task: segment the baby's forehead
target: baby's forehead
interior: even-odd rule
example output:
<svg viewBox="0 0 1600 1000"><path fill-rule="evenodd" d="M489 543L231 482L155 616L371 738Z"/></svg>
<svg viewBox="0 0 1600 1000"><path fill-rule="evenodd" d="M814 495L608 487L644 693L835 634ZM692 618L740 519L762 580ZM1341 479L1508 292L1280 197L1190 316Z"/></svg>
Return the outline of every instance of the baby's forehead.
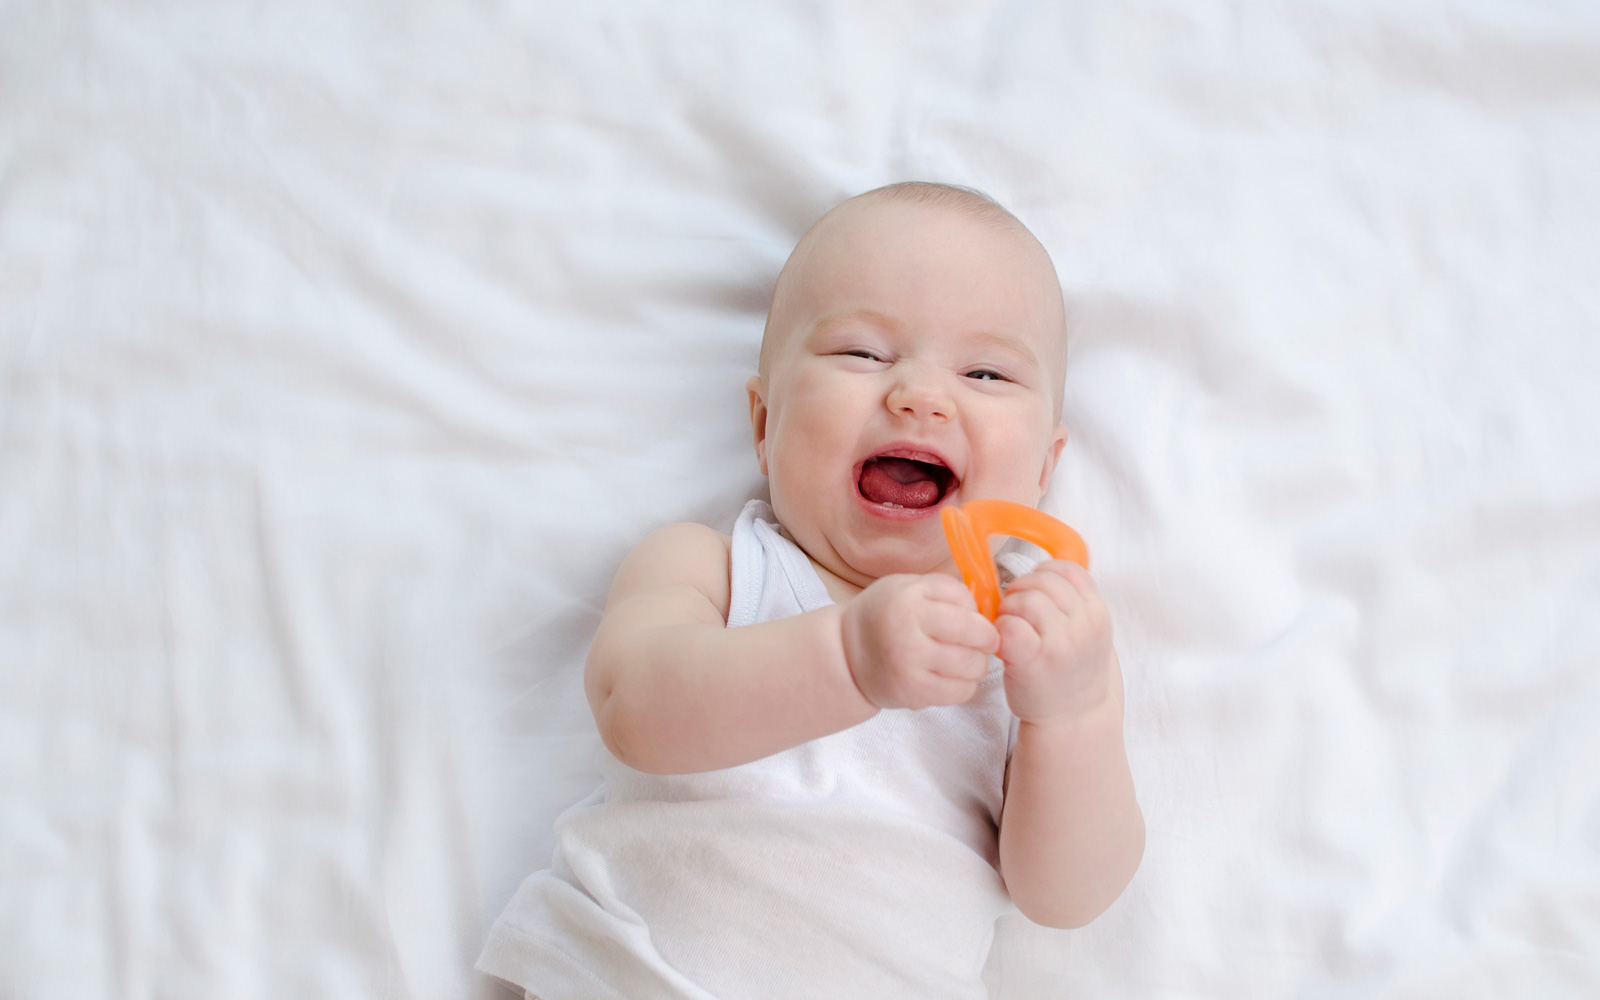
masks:
<svg viewBox="0 0 1600 1000"><path fill-rule="evenodd" d="M840 288L869 286L882 260L921 260L930 245L980 253L991 275L997 270L1005 275L1004 284L1034 300L1049 314L1048 324L1060 344L1043 345L1046 366L1059 371L1065 355L1065 321L1059 282L1047 252L1033 234L1009 212L980 195L962 193L960 197L929 200L896 196L892 193L870 192L840 204L820 219L800 240L778 278L763 340L761 371L765 374L781 345L798 346L805 328L819 318Z"/></svg>
<svg viewBox="0 0 1600 1000"><path fill-rule="evenodd" d="M964 290L971 299L985 299L1003 288L1008 301L1021 296L1057 313L1061 303L1060 283L1048 254L1028 229L1000 207L984 213L969 206L856 199L841 206L806 236L813 239L810 248L797 247L792 273L794 291L808 299L829 298L844 288L874 288L874 281L894 280L910 273L941 283L934 290L954 293Z"/></svg>
<svg viewBox="0 0 1600 1000"><path fill-rule="evenodd" d="M1009 213L991 203L984 209L964 204L933 204L886 200L856 199L843 205L816 227L810 248L797 248L796 286L811 296L828 296L842 286L858 286L894 272L890 265L898 262L954 289L966 284L965 275L979 276L990 286L1003 285L1010 295L1026 296L1057 310L1061 295L1059 281L1049 255L1032 233ZM984 295L988 288L971 288L974 295Z"/></svg>

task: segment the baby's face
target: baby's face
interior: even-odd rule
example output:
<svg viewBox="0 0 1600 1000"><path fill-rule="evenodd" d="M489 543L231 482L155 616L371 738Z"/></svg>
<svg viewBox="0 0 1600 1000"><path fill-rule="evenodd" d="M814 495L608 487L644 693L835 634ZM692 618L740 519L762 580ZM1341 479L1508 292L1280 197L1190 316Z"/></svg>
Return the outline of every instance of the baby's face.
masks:
<svg viewBox="0 0 1600 1000"><path fill-rule="evenodd" d="M1028 235L948 207L869 199L849 203L822 224L770 318L767 371L750 383L756 449L780 522L816 562L856 587L889 573L951 571L952 565L940 522L940 507L976 498L1000 498L1037 505L1066 437L1057 420L1065 348L1059 289L1048 259Z"/></svg>

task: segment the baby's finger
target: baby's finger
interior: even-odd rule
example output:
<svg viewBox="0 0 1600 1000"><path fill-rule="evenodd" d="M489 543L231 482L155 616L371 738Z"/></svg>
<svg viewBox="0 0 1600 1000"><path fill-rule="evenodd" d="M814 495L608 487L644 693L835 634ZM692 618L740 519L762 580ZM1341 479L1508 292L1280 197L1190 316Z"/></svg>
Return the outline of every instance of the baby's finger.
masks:
<svg viewBox="0 0 1600 1000"><path fill-rule="evenodd" d="M1068 618L1079 628L1085 628L1097 632L1109 629L1111 623L1110 614L1091 575L1082 567L1070 562L1053 561L1040 566L1043 571L1032 575L1048 579L1062 580L1072 587L1074 594L1067 603L1061 605Z"/></svg>
<svg viewBox="0 0 1600 1000"><path fill-rule="evenodd" d="M1036 571L1017 579L1006 589L1006 598L1031 593L1044 596L1058 609L1064 612L1080 609L1086 603L1082 594L1063 576L1053 571ZM1004 613L1006 605L1003 598L1001 608Z"/></svg>
<svg viewBox="0 0 1600 1000"><path fill-rule="evenodd" d="M1034 588L1008 593L1002 601L1000 609L1002 615L1014 616L1023 620L1047 643L1052 633L1063 626L1066 621L1066 612L1057 604L1056 599L1041 587ZM1082 603L1074 596L1071 600L1076 605Z"/></svg>
<svg viewBox="0 0 1600 1000"><path fill-rule="evenodd" d="M956 577L940 573L924 576L924 594L928 599L946 604L953 604L965 609L976 610L976 602L967 586Z"/></svg>
<svg viewBox="0 0 1600 1000"><path fill-rule="evenodd" d="M988 658L986 654L973 650L956 647L948 647L929 661L928 668L930 673L939 677L970 683L975 683L983 678L988 670Z"/></svg>
<svg viewBox="0 0 1600 1000"><path fill-rule="evenodd" d="M935 674L928 677L928 683L923 692L923 707L955 705L963 704L971 700L977 689L977 679L960 679Z"/></svg>
<svg viewBox="0 0 1600 1000"><path fill-rule="evenodd" d="M1086 602L1097 603L1101 601L1097 585L1088 570L1074 562L1062 560L1047 560L1036 567L1036 573L1047 573L1058 578L1066 580Z"/></svg>
<svg viewBox="0 0 1600 1000"><path fill-rule="evenodd" d="M999 637L992 623L974 610L953 607L946 605L934 605L924 616L921 624L925 635L937 642L977 650L986 654L994 652L998 645Z"/></svg>
<svg viewBox="0 0 1600 1000"><path fill-rule="evenodd" d="M994 623L1000 640L998 655L1007 664L1025 663L1034 659L1042 649L1043 641L1038 631L1024 618L1011 614L1001 614Z"/></svg>

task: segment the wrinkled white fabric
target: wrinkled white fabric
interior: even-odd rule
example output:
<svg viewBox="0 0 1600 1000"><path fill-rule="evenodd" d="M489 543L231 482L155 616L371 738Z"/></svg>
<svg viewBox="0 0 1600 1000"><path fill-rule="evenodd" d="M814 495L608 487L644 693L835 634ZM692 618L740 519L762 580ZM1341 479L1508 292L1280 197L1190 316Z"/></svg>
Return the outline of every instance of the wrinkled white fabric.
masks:
<svg viewBox="0 0 1600 1000"><path fill-rule="evenodd" d="M588 997L775 1000L837 997L972 1000L988 996L982 977L996 918L1010 907L998 874L996 836L1010 726L999 662L994 660L974 699L964 705L920 710L885 710L858 726L734 768L687 775L646 775L602 754L603 789L559 818L553 866L527 878L495 925L478 966L547 1000L581 1000ZM781 534L767 504L755 499L746 505L732 532L729 627L746 627L832 604L806 554Z"/></svg>
<svg viewBox="0 0 1600 1000"><path fill-rule="evenodd" d="M988 973L1002 1000L1403 1000L1600 997L1600 393L1600 5L1588 0L1336 0L1219 4L1155 0L809 0L805 3L308 0L0 0L0 995L8 998L492 1000L499 987L472 969L492 921L527 874L550 861L555 817L594 788L596 735L581 688L582 660L619 561L653 527L687 519L722 528L763 485L751 448L747 395L773 279L802 231L841 197L907 177L969 183L1012 207L1048 248L1063 280L1072 334L1063 417L1070 434L1045 507L1083 533L1112 616L1127 681L1127 741L1150 840L1129 892L1087 929L1056 932L1003 916Z"/></svg>

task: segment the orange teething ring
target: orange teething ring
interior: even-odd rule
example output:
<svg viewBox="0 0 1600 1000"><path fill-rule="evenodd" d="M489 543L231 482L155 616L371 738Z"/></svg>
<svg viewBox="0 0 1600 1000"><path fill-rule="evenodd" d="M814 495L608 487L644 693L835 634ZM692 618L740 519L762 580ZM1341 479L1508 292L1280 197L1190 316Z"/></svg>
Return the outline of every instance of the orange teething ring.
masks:
<svg viewBox="0 0 1600 1000"><path fill-rule="evenodd" d="M978 610L991 620L997 617L1001 597L998 576L988 545L989 536L996 534L1009 535L1038 545L1055 558L1072 561L1088 568L1087 547L1078 533L1057 519L1024 504L998 499L975 499L959 507L947 506L941 512L942 524L955 562L977 603Z"/></svg>

